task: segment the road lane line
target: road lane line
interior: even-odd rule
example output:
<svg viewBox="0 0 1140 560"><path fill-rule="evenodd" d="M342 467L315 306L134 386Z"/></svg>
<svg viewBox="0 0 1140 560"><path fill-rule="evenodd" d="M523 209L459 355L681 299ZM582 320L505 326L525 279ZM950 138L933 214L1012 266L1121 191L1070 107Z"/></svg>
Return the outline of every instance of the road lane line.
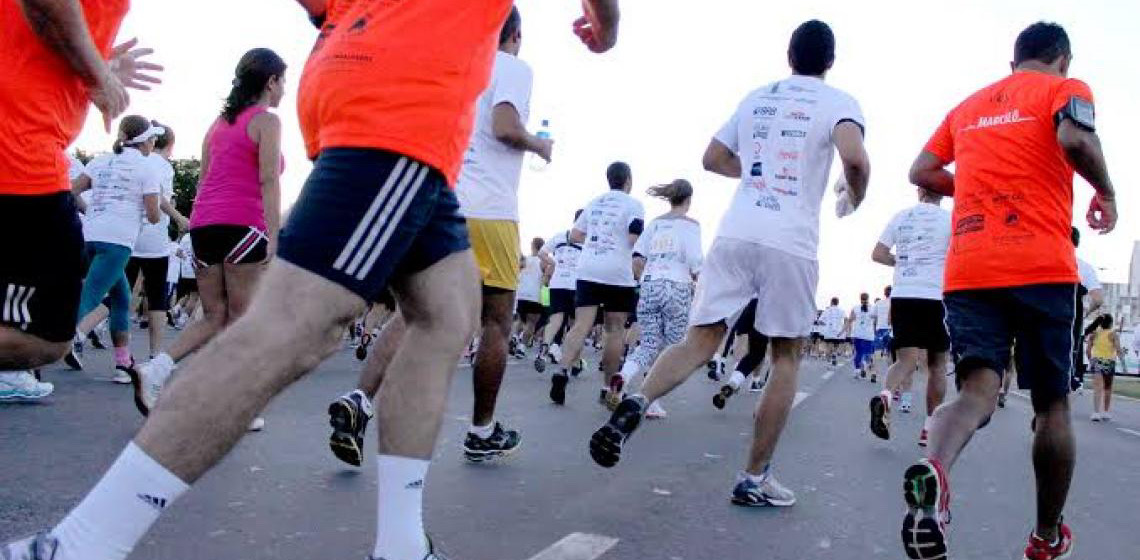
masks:
<svg viewBox="0 0 1140 560"><path fill-rule="evenodd" d="M1126 428L1116 428L1120 431L1134 436L1140 437L1140 431L1137 431Z"/></svg>
<svg viewBox="0 0 1140 560"><path fill-rule="evenodd" d="M830 379L834 374L834 370L829 370L824 373L822 377L823 381L826 381Z"/></svg>
<svg viewBox="0 0 1140 560"><path fill-rule="evenodd" d="M798 391L795 395L792 407L793 409L796 407L810 395L810 393L804 392L800 392Z"/></svg>
<svg viewBox="0 0 1140 560"><path fill-rule="evenodd" d="M604 554L618 543L619 539L599 535L580 533L572 533L549 547L528 559L529 560L595 560Z"/></svg>

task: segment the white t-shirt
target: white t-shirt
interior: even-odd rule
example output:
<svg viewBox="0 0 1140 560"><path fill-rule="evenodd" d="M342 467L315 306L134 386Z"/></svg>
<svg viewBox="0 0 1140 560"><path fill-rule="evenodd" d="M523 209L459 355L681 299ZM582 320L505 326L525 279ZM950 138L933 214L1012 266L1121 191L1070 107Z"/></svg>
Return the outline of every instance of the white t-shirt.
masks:
<svg viewBox="0 0 1140 560"><path fill-rule="evenodd" d="M631 226L636 221L644 221L644 209L642 203L620 190L611 190L590 202L575 223L575 229L586 232L586 238L578 264L578 280L587 281L614 286L635 287L636 282L633 276L632 265L633 242L629 239Z"/></svg>
<svg viewBox="0 0 1140 560"><path fill-rule="evenodd" d="M551 255L556 265L549 283L550 289L576 290L577 272L578 261L582 250L582 246L569 241L568 232L563 231L548 239L541 252Z"/></svg>
<svg viewBox="0 0 1140 560"><path fill-rule="evenodd" d="M150 194L160 194L161 179L152 163L135 148L124 147L120 155L108 154L92 160L83 172L91 178L91 200L88 206L84 233L86 240L110 243L133 249L145 221L145 211L144 196Z"/></svg>
<svg viewBox="0 0 1140 560"><path fill-rule="evenodd" d="M169 231L170 217L164 212L160 212L160 222L153 224L144 221L143 227L136 242L132 256L147 258L168 257L171 245ZM173 188L174 170L171 164L163 157L155 152L146 157L160 178L161 196L169 203L173 197Z"/></svg>
<svg viewBox="0 0 1140 560"><path fill-rule="evenodd" d="M820 320L822 324L821 332L826 339L838 339L843 329L845 318L843 311L837 306L830 306L821 313Z"/></svg>
<svg viewBox="0 0 1140 560"><path fill-rule="evenodd" d="M476 122L457 182L456 193L464 216L477 219L518 221L518 190L525 151L504 144L495 137L493 127L493 113L496 106L507 102L516 109L523 124L527 124L533 79L533 73L527 64L513 55L500 51L496 54L490 86L480 95L476 104Z"/></svg>
<svg viewBox="0 0 1140 560"><path fill-rule="evenodd" d="M842 121L852 121L862 127L864 122L860 107L854 98L817 78L802 76L792 77L767 85L748 94L714 138L738 155L741 163L742 178L729 208L723 218L717 236L753 242L800 257L813 260L817 258L820 209L834 155L832 131Z"/></svg>
<svg viewBox="0 0 1140 560"><path fill-rule="evenodd" d="M822 331L823 325L821 320L817 318L813 323L811 329L811 334L818 334L822 335Z"/></svg>
<svg viewBox="0 0 1140 560"><path fill-rule="evenodd" d="M83 174L85 167L81 160L80 160L74 155L70 153L65 153L66 156L69 162L69 166L68 177L69 181L72 181Z"/></svg>
<svg viewBox="0 0 1140 560"><path fill-rule="evenodd" d="M641 277L642 282L654 279L685 283L691 283L695 274L699 272L702 260L701 228L698 222L687 217L664 216L653 220L645 229L635 245L634 252L646 258L646 263Z"/></svg>
<svg viewBox="0 0 1140 560"><path fill-rule="evenodd" d="M523 267L520 273L517 299L521 301L540 302L543 276L541 264L541 260L538 256L531 255L523 258Z"/></svg>
<svg viewBox="0 0 1140 560"><path fill-rule="evenodd" d="M937 205L926 203L921 203L897 213L885 228L879 240L884 245L895 250L896 259L892 297L937 300L942 300L945 263L951 239L951 213Z"/></svg>
<svg viewBox="0 0 1140 560"><path fill-rule="evenodd" d="M1099 280L1095 269L1091 264L1079 258L1077 258L1079 282L1089 292L1103 288Z"/></svg>
<svg viewBox="0 0 1140 560"><path fill-rule="evenodd" d="M177 283L180 276L182 260L176 255L181 246L175 241L168 241L168 263L167 276L166 280L168 284L173 284Z"/></svg>
<svg viewBox="0 0 1140 560"><path fill-rule="evenodd" d="M190 234L184 234L178 243L183 255L180 261L180 274L181 278L191 279L196 278L195 270L193 265L195 259Z"/></svg>
<svg viewBox="0 0 1140 560"><path fill-rule="evenodd" d="M881 299L873 304L873 311L875 322L875 330L887 330L891 328L890 323L890 299Z"/></svg>
<svg viewBox="0 0 1140 560"><path fill-rule="evenodd" d="M851 314L853 321L851 327L851 337L857 339L874 341L875 337L875 311L873 307L869 305L865 312L860 305L852 309Z"/></svg>

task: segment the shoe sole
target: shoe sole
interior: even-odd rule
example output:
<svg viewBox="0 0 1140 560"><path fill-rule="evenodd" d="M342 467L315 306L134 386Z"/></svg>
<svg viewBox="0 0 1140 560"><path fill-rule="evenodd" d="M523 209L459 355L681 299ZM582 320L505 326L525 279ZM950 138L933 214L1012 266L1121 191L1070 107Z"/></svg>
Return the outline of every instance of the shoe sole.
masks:
<svg viewBox="0 0 1140 560"><path fill-rule="evenodd" d="M889 440L890 436L889 427L886 423L885 419L886 411L886 407L880 395L872 398L869 405L871 413L870 429L873 434L883 440Z"/></svg>
<svg viewBox="0 0 1140 560"><path fill-rule="evenodd" d="M942 560L947 558L946 536L936 517L937 506L941 498L936 473L930 465L920 463L910 466L904 475L904 497L908 510L903 522L901 533L904 549L911 560Z"/></svg>
<svg viewBox="0 0 1140 560"><path fill-rule="evenodd" d="M534 365L535 371L541 374L545 372L547 360L544 356L540 356L535 359Z"/></svg>
<svg viewBox="0 0 1140 560"><path fill-rule="evenodd" d="M736 506L752 508L785 507L790 507L795 504L795 500L787 501L777 501L767 500L760 502L756 502L749 499L740 498L734 495L730 499L731 503Z"/></svg>
<svg viewBox="0 0 1140 560"><path fill-rule="evenodd" d="M723 410L726 405L727 399L731 397L733 393L732 388L725 386L720 389L718 393L713 396L713 404L716 409Z"/></svg>
<svg viewBox="0 0 1140 560"><path fill-rule="evenodd" d="M561 375L554 375L552 378L549 396L552 402L558 405L565 405L566 387L569 381L568 377Z"/></svg>
<svg viewBox="0 0 1140 560"><path fill-rule="evenodd" d="M607 424L598 430L592 435L589 446L590 454L594 461L600 466L607 468L612 468L619 462L624 438L620 431L614 426Z"/></svg>
<svg viewBox="0 0 1140 560"><path fill-rule="evenodd" d="M18 393L0 394L0 402L28 402L41 400L51 395L53 393L51 392L41 395L35 395L23 393Z"/></svg>
<svg viewBox="0 0 1140 560"><path fill-rule="evenodd" d="M137 369L132 367L124 370L130 378L130 382L133 392L133 400L137 410L145 417L149 416L150 409L147 405L143 397L144 393L144 389L142 383L142 378Z"/></svg>
<svg viewBox="0 0 1140 560"><path fill-rule="evenodd" d="M512 457L521 447L521 439L520 442L511 448L502 450L482 451L471 450L464 447L464 457L468 462L478 464L497 461L501 459L506 459Z"/></svg>
<svg viewBox="0 0 1140 560"><path fill-rule="evenodd" d="M360 446L357 442L354 433L357 419L355 409L339 400L329 405L328 411L330 425L334 431L330 437L329 442L330 450L340 460L350 465L359 467L362 463L363 453Z"/></svg>
<svg viewBox="0 0 1140 560"><path fill-rule="evenodd" d="M363 346L358 346L355 351L355 357L360 361L364 361L367 357L368 353L367 352L367 348Z"/></svg>

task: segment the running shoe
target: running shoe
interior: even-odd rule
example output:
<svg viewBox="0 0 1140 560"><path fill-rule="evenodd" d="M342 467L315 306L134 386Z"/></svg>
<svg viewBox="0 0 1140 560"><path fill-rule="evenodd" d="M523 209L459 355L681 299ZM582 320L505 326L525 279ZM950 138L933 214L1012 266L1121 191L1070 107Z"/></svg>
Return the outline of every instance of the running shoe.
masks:
<svg viewBox="0 0 1140 560"><path fill-rule="evenodd" d="M900 403L899 408L900 412L909 414L912 410L912 406L910 402L904 402L906 401Z"/></svg>
<svg viewBox="0 0 1140 560"><path fill-rule="evenodd" d="M905 516L901 533L904 549L911 560L942 560L947 558L947 526L950 521L949 504L950 498L949 483L939 463L935 460L923 459L907 469L904 478L904 497L908 510Z"/></svg>
<svg viewBox="0 0 1140 560"><path fill-rule="evenodd" d="M173 362L168 360L154 359L125 372L132 377L131 382L134 387L134 399L136 407L143 416L149 415L149 411L154 407L161 391L169 379L173 371Z"/></svg>
<svg viewBox="0 0 1140 560"><path fill-rule="evenodd" d="M1056 541L1049 542L1031 533L1023 558L1025 560L1058 560L1067 558L1071 555L1073 548L1073 539L1071 530L1062 520L1058 528L1058 537Z"/></svg>
<svg viewBox="0 0 1140 560"><path fill-rule="evenodd" d="M463 448L466 460L473 463L482 463L509 456L515 452L521 444L521 437L518 431L504 429L501 423L496 422L491 437L481 438L468 432Z"/></svg>
<svg viewBox="0 0 1140 560"><path fill-rule="evenodd" d="M266 424L264 418L260 417L255 417L251 422L248 428L248 431L253 432L259 432L263 431Z"/></svg>
<svg viewBox="0 0 1140 560"><path fill-rule="evenodd" d="M660 401L653 401L648 408L645 415L647 419L663 419L667 416L667 412L659 402Z"/></svg>
<svg viewBox="0 0 1140 560"><path fill-rule="evenodd" d="M873 373L872 373L870 377L870 382L872 383L876 383L877 381L877 374Z"/></svg>
<svg viewBox="0 0 1140 560"><path fill-rule="evenodd" d="M429 535L425 535L425 539L427 543L428 553L421 560L449 560L436 549ZM372 556L368 556L367 560L384 560L384 558L377 558Z"/></svg>
<svg viewBox="0 0 1140 560"><path fill-rule="evenodd" d="M87 340L91 343L92 347L99 350L104 350L107 348L100 337L96 330L93 330L87 334Z"/></svg>
<svg viewBox="0 0 1140 560"><path fill-rule="evenodd" d="M793 492L780 484L770 473L765 473L761 478L760 482L756 482L753 477L741 472L730 498L734 505L746 507L788 507L795 504L795 496Z"/></svg>
<svg viewBox="0 0 1140 560"><path fill-rule="evenodd" d="M59 544L58 540L45 531L23 539L5 544L0 550L0 559L5 560L52 560L56 555Z"/></svg>
<svg viewBox="0 0 1140 560"><path fill-rule="evenodd" d="M1006 395L1004 392L1000 393L999 392L997 406L1000 408L1005 408L1006 404Z"/></svg>
<svg viewBox="0 0 1140 560"><path fill-rule="evenodd" d="M716 360L709 360L706 365L707 371L707 376L710 380L715 381L719 381L719 368Z"/></svg>
<svg viewBox="0 0 1140 560"><path fill-rule="evenodd" d="M130 365L124 365L116 364L115 368L116 372L111 380L114 383L122 385L131 385L135 376L137 376L136 364L132 357Z"/></svg>
<svg viewBox="0 0 1140 560"><path fill-rule="evenodd" d="M556 404L561 405L565 405L566 387L569 381L569 375L564 372L554 374L551 379L551 388L549 394L550 399Z"/></svg>
<svg viewBox="0 0 1140 560"><path fill-rule="evenodd" d="M373 342L371 334L364 334L361 338L359 345L355 348L355 356L359 361L363 361L367 358L369 345Z"/></svg>
<svg viewBox="0 0 1140 560"><path fill-rule="evenodd" d="M647 407L644 397L634 396L623 399L611 416L608 422L592 435L589 446L591 456L598 465L608 468L615 466L619 461L623 444L633 433L639 425Z"/></svg>
<svg viewBox="0 0 1140 560"><path fill-rule="evenodd" d="M756 378L751 383L749 388L749 392L754 393L758 393L762 391L765 387L765 383L763 380Z"/></svg>
<svg viewBox="0 0 1140 560"><path fill-rule="evenodd" d="M859 378L861 379L865 379L867 378L867 374L866 370L861 368L859 371Z"/></svg>
<svg viewBox="0 0 1140 560"><path fill-rule="evenodd" d="M15 402L39 400L52 394L54 387L52 383L41 382L31 373L27 371L0 373L0 402L7 401Z"/></svg>
<svg viewBox="0 0 1140 560"><path fill-rule="evenodd" d="M543 349L544 350L540 350L534 361L534 367L537 373L544 373L546 368L548 359L547 350Z"/></svg>
<svg viewBox="0 0 1140 560"><path fill-rule="evenodd" d="M727 399L734 395L735 391L731 385L725 383L713 397L713 406L719 410L723 410L726 405Z"/></svg>
<svg viewBox="0 0 1140 560"><path fill-rule="evenodd" d="M571 376L577 378L588 366L588 364L584 358L580 358L572 367L570 373Z"/></svg>
<svg viewBox="0 0 1140 560"><path fill-rule="evenodd" d="M83 352L83 339L76 336L72 343L72 347L64 357L65 364L73 370L77 371L81 371L84 367L80 357Z"/></svg>
<svg viewBox="0 0 1140 560"><path fill-rule="evenodd" d="M550 346L549 351L549 355L551 359L552 363L557 363L561 362L562 356L560 345L555 343Z"/></svg>
<svg viewBox="0 0 1140 560"><path fill-rule="evenodd" d="M615 410L620 403L623 397L624 380L620 374L615 374L610 377L608 390L606 393L606 405L611 411Z"/></svg>
<svg viewBox="0 0 1140 560"><path fill-rule="evenodd" d="M929 440L929 436L928 429L924 428L920 431L920 436L917 444L921 447L927 447Z"/></svg>
<svg viewBox="0 0 1140 560"><path fill-rule="evenodd" d="M328 406L328 411L330 424L333 430L329 440L330 449L337 458L344 462L357 467L361 466L363 459L363 440L368 422L372 417L372 412L362 391L356 390L340 397Z"/></svg>
<svg viewBox="0 0 1140 560"><path fill-rule="evenodd" d="M890 440L890 405L889 398L882 394L873 397L870 402L871 419L870 428L873 434L882 439L886 440Z"/></svg>

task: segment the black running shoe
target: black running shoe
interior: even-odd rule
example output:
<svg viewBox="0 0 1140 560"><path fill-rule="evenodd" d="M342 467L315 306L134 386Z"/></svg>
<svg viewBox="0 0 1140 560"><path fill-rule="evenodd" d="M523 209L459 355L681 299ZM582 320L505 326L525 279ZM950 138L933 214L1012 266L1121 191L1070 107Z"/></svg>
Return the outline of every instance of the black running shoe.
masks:
<svg viewBox="0 0 1140 560"><path fill-rule="evenodd" d="M481 463L490 461L513 454L519 447L521 443L521 437L517 431L504 429L500 423L496 422L492 435L487 438L481 438L471 433L468 433L463 447L466 460L473 463Z"/></svg>
<svg viewBox="0 0 1140 560"><path fill-rule="evenodd" d="M1000 408L1005 408L1006 404L1006 397L1005 393L999 393L997 405Z"/></svg>
<svg viewBox="0 0 1140 560"><path fill-rule="evenodd" d="M363 439L370 416L366 414L361 393L356 390L351 393L342 396L329 406L328 411L331 426L334 430L329 441L330 449L335 456L344 462L354 466L361 466L363 459Z"/></svg>
<svg viewBox="0 0 1140 560"><path fill-rule="evenodd" d="M721 387L717 394L713 395L713 406L719 410L723 410L726 405L727 399L731 397L735 392L730 385L726 384Z"/></svg>
<svg viewBox="0 0 1140 560"><path fill-rule="evenodd" d="M87 334L87 340L91 343L92 347L99 350L105 350L106 346L103 342L95 330L92 331Z"/></svg>
<svg viewBox="0 0 1140 560"><path fill-rule="evenodd" d="M565 372L554 374L551 379L551 388L549 394L550 399L556 404L564 406L566 394L566 387L569 381L569 377Z"/></svg>
<svg viewBox="0 0 1140 560"><path fill-rule="evenodd" d="M586 367L586 363L584 359L580 358L571 368L570 375L574 377L578 377Z"/></svg>
<svg viewBox="0 0 1140 560"><path fill-rule="evenodd" d="M64 357L65 364L73 370L79 371L83 370L83 365L77 352L72 348Z"/></svg>
<svg viewBox="0 0 1140 560"><path fill-rule="evenodd" d="M366 334L361 337L361 341L355 350L355 356L359 361L363 361L367 358L368 352L368 348L372 342L372 335Z"/></svg>
<svg viewBox="0 0 1140 560"><path fill-rule="evenodd" d="M611 416L607 424L600 428L592 435L589 446L591 456L598 465L608 468L615 466L619 461L623 444L638 427L644 415L647 405L644 399L635 396L623 399Z"/></svg>
<svg viewBox="0 0 1140 560"><path fill-rule="evenodd" d="M890 440L889 422L890 424L888 398L881 394L873 397L869 404L871 416L870 428L873 434L882 439L886 440Z"/></svg>
<svg viewBox="0 0 1140 560"><path fill-rule="evenodd" d="M904 549L908 557L914 560L945 560L948 556L947 541L947 525L950 519L949 506L950 497L948 483L944 473L936 461L922 459L907 469L904 478L904 497L907 507L901 533Z"/></svg>

